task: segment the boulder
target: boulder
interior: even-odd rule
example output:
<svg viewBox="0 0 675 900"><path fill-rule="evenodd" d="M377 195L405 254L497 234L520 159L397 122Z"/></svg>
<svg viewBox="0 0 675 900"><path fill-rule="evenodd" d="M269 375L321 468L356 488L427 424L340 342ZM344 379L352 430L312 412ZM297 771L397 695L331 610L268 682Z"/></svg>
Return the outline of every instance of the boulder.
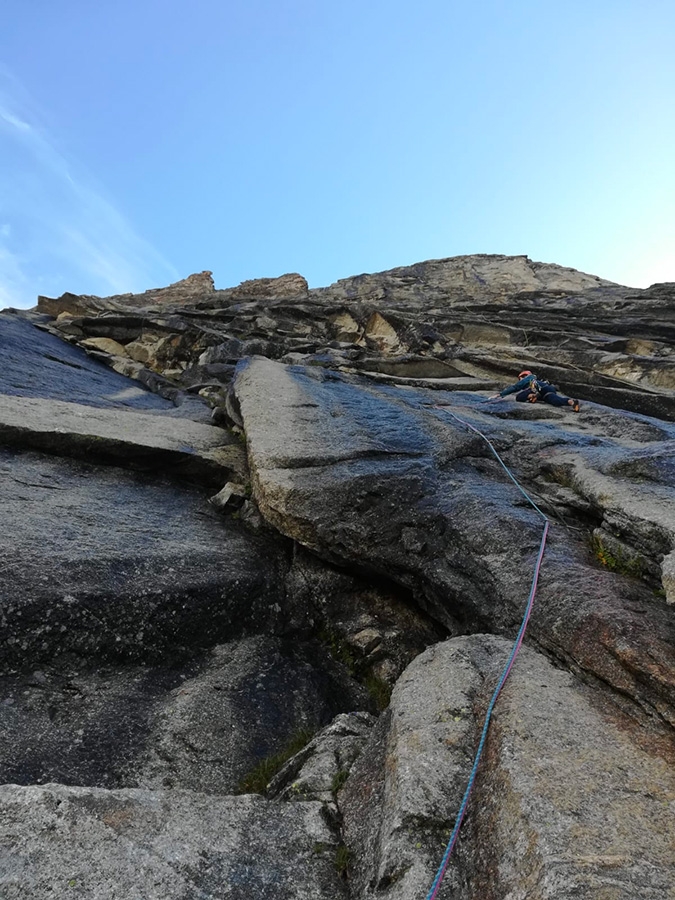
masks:
<svg viewBox="0 0 675 900"><path fill-rule="evenodd" d="M81 341L80 345L86 349L96 350L113 355L124 357L128 355L124 346L116 341L106 338L88 338Z"/></svg>
<svg viewBox="0 0 675 900"><path fill-rule="evenodd" d="M143 365L157 363L158 352L162 345L162 339L153 336L154 340L150 340L144 335L143 340L139 339L129 342L125 347L125 353L130 357Z"/></svg>
<svg viewBox="0 0 675 900"><path fill-rule="evenodd" d="M522 650L498 703L459 844L445 876L441 897L570 897L663 898L672 896L674 858L671 837L675 821L675 788L670 741L665 735L640 740L635 721L623 716L607 697L594 692L532 650ZM393 692L390 711L380 722L339 796L347 844L352 853L351 885L353 897L407 900L427 895L442 856L468 780L486 705L511 648L509 643L493 636L473 635L436 645L417 658L404 673Z"/></svg>
<svg viewBox="0 0 675 900"><path fill-rule="evenodd" d="M209 501L216 509L223 510L230 508L235 510L241 508L247 497L247 491L244 485L231 482L227 482L226 484L218 493L211 497Z"/></svg>
<svg viewBox="0 0 675 900"><path fill-rule="evenodd" d="M365 326L364 336L367 342L381 352L386 354L394 352L401 347L399 337L394 327L378 312L374 312L369 318Z"/></svg>
<svg viewBox="0 0 675 900"><path fill-rule="evenodd" d="M675 603L675 551L667 555L664 560L662 568L662 580L666 602L671 605Z"/></svg>
<svg viewBox="0 0 675 900"><path fill-rule="evenodd" d="M334 330L335 336L338 341L354 342L355 343L359 342L362 336L362 331L356 321L348 311L344 311L333 316L330 320Z"/></svg>

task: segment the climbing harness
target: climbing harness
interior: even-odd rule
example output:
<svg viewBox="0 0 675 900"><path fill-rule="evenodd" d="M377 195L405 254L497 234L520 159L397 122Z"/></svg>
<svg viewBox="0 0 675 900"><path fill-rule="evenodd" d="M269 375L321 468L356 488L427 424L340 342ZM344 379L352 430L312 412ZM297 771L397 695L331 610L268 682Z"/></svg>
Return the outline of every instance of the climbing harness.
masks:
<svg viewBox="0 0 675 900"><path fill-rule="evenodd" d="M519 483L504 462L490 440L477 428L454 413L444 406L436 405L431 407L446 412L456 420L481 437L488 445L491 451L508 476L528 502L542 518L544 526L528 599L521 625L508 659L488 706L483 728L468 782L452 832L436 875L426 900L434 900L438 893L462 824L484 747L493 710L500 693L508 677L523 640L529 619L537 586L549 528L549 522L546 516Z"/></svg>

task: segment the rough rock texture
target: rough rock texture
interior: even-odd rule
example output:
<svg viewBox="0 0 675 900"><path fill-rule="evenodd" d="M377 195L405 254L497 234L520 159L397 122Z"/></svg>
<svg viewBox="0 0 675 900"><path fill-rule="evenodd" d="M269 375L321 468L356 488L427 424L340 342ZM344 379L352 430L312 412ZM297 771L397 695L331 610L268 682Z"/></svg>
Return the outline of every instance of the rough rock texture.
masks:
<svg viewBox="0 0 675 900"><path fill-rule="evenodd" d="M352 670L392 685L408 663L426 647L445 636L445 630L417 608L409 593L388 580L364 579L327 564L296 544L292 563L286 578L287 593L284 620L287 632L318 634L334 655Z"/></svg>
<svg viewBox="0 0 675 900"><path fill-rule="evenodd" d="M280 597L281 556L272 544L237 527L212 510L201 491L153 477L39 454L0 449L0 492L4 517L13 525L1 532L0 602L3 666L17 667L25 659L29 665L67 651L144 659L169 648L199 647L240 634L246 627L261 631L275 618Z"/></svg>
<svg viewBox="0 0 675 900"><path fill-rule="evenodd" d="M242 282L239 286L219 292L220 298L237 301L253 299L292 299L304 297L308 292L308 284L304 277L296 273L290 273L274 278L268 278L254 279Z"/></svg>
<svg viewBox="0 0 675 900"><path fill-rule="evenodd" d="M601 278L558 265L534 262L524 255L511 257L498 254L477 254L423 262L409 267L399 267L374 275L361 275L341 280L326 290L343 292L345 296L368 295L376 291L388 295L403 290L414 296L416 292L422 302L427 303L431 300L443 299L449 286L453 286L456 297L460 295L484 302L500 301L524 291L545 290L562 292L577 291L601 286L616 287L613 283ZM423 284L424 292L414 283L415 278Z"/></svg>
<svg viewBox="0 0 675 900"><path fill-rule="evenodd" d="M453 633L469 629L509 630L519 621L541 535L541 521L503 474L483 441L452 416L458 414L490 435L518 474L539 493L559 467L575 491L562 495L560 510L569 518L581 504L582 521L592 517L619 531L658 564L675 543L672 485L633 480L627 501L625 481L601 473L638 447L658 451L672 440L674 427L635 416L614 417L591 410L582 419L562 410L512 405L517 418L512 421L505 403L488 409L471 395L439 395L444 409L430 408L424 393L367 386L340 375L255 359L243 366L234 386L246 429L254 493L264 514L280 531L334 560L341 558L385 574L412 589L415 599ZM566 662L606 681L675 724L675 622L646 583L605 572L573 529L564 527L552 530L531 630L536 640ZM570 459L580 460L584 480L570 469ZM556 491L545 496L557 514Z"/></svg>
<svg viewBox="0 0 675 900"><path fill-rule="evenodd" d="M132 777L146 748L153 718L171 692L193 674L200 662L190 659L180 665L174 662L151 665L103 662L99 657L85 665L75 655L42 662L41 667L0 676L0 782L20 785L43 784L51 782L92 787L137 787L138 779Z"/></svg>
<svg viewBox="0 0 675 900"><path fill-rule="evenodd" d="M578 897L599 900L674 898L675 623L671 604L675 599L675 283L637 291L583 273L518 257L477 255L421 263L310 290L300 274L258 279L218 291L208 271L142 295L40 297L38 311L0 313L0 488L3 516L0 574L0 895L35 900L66 896L273 900L425 897L456 813L488 698L527 597L543 523L469 424L486 435L552 522L526 648L497 707L475 793L441 899L512 900ZM526 366L582 401L581 411L487 400ZM267 799L228 796L242 786L266 792Z"/></svg>
<svg viewBox="0 0 675 900"><path fill-rule="evenodd" d="M675 550L665 557L662 567L662 581L666 599L669 604L675 604Z"/></svg>
<svg viewBox="0 0 675 900"><path fill-rule="evenodd" d="M161 464L185 475L220 485L231 473L244 474L246 467L243 451L235 440L220 429L211 425L130 411L105 409L96 410L91 407L54 400L0 395L0 440L4 445L56 452L62 455L116 461L151 468Z"/></svg>
<svg viewBox="0 0 675 900"><path fill-rule="evenodd" d="M156 410L167 416L175 412L174 404L134 382L113 372L103 364L75 347L70 346L55 336L35 327L29 319L3 311L0 315L0 344L2 348L3 365L0 369L0 393L8 396L37 398L70 402L95 407L147 411Z"/></svg>
<svg viewBox="0 0 675 900"><path fill-rule="evenodd" d="M147 744L149 751L137 777L140 785L156 787L170 785L210 793L235 793L242 780L256 763L282 750L298 731L316 731L339 711L361 708L369 703L364 689L353 683L337 665L317 665L316 655L308 648L265 637L256 637L215 648L197 674L174 689L156 715Z"/></svg>
<svg viewBox="0 0 675 900"><path fill-rule="evenodd" d="M354 763L362 753L376 720L374 716L365 711L341 715L314 737L304 749L297 754L285 765L268 786L266 795L292 801L318 800L332 805L339 790L345 782Z"/></svg>
<svg viewBox="0 0 675 900"><path fill-rule="evenodd" d="M602 694L596 694L534 652L524 650L498 705L457 857L445 877L440 897L485 898L525 897L540 898L675 898L675 778L671 743L634 744L636 723L619 716ZM415 660L400 679L394 691L390 709L340 795L347 842L353 853L352 896L410 900L428 893L464 791L477 738L476 713L483 711L510 650L509 642L477 634L436 645Z"/></svg>
<svg viewBox="0 0 675 900"><path fill-rule="evenodd" d="M473 389L481 389L479 382L508 381L526 365L558 384L568 395L671 420L675 419L674 284L663 284L639 292L572 269L530 261L526 256L476 255L429 261L384 272L344 279L326 288L309 290L299 275L253 281L222 292L198 281L183 303L167 307L160 291L120 298L65 297L58 301L40 300L40 310L54 314L65 308L78 314L54 323L54 329L74 340L109 338L125 344L134 343L134 357L179 384L210 392L230 376L209 369L255 353L332 368L353 368L385 374L382 364L395 364L397 377L437 377L443 364L457 376L473 379ZM145 349L137 356L138 340Z"/></svg>
<svg viewBox="0 0 675 900"><path fill-rule="evenodd" d="M96 312L118 307L118 308L157 305L161 307L188 304L204 297L215 290L211 271L193 274L182 280L160 289L152 289L140 294L130 293L103 298L92 296L80 296L66 293L57 299L39 296L37 307L38 311L53 316L64 314L77 315L91 311Z"/></svg>
<svg viewBox="0 0 675 900"><path fill-rule="evenodd" d="M146 900L215 900L226 896L235 900L272 897L293 900L312 900L347 896L334 867L335 839L322 818L320 803L273 805L257 797L221 798L180 791L107 791L51 785L43 787L20 787L0 786L0 889L5 900L75 896L112 900L142 897Z"/></svg>
<svg viewBox="0 0 675 900"><path fill-rule="evenodd" d="M39 669L0 676L0 781L21 784L56 782L67 784L106 787L174 787L219 794L236 793L244 777L262 760L283 750L299 732L313 733L340 712L372 706L367 693L340 664L326 658L321 646L261 636L236 640L181 660L152 665L93 662L84 665L75 656L44 662Z"/></svg>

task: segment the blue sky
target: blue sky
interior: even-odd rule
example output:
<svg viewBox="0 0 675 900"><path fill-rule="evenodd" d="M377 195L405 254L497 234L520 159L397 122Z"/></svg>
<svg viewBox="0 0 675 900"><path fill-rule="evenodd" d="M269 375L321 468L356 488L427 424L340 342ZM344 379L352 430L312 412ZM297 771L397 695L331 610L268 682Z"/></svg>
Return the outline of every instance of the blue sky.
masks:
<svg viewBox="0 0 675 900"><path fill-rule="evenodd" d="M4 0L0 45L0 306L32 306L38 293L84 292L102 294L157 286L211 268L219 288L247 279L299 271L316 287L353 274L465 253L526 253L533 259L567 265L637 287L675 278L675 5L669 0L466 0L323 0L103 0Z"/></svg>

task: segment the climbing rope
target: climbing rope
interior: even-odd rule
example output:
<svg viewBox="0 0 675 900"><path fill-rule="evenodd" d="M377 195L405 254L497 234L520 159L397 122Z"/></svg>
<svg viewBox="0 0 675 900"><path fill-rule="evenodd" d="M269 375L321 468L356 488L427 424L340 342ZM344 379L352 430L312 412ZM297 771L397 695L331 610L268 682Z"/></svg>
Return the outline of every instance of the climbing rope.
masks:
<svg viewBox="0 0 675 900"><path fill-rule="evenodd" d="M481 437L488 445L491 451L510 479L544 521L544 526L538 554L526 607L520 628L508 659L488 706L483 728L466 789L462 801L452 832L431 888L427 896L427 900L434 900L438 893L462 824L474 783L478 767L483 751L493 710L502 689L508 677L523 640L529 619L537 586L549 528L549 522L546 516L519 483L501 458L491 441L477 428L454 413L444 406L438 405L431 407L446 412L456 420Z"/></svg>

